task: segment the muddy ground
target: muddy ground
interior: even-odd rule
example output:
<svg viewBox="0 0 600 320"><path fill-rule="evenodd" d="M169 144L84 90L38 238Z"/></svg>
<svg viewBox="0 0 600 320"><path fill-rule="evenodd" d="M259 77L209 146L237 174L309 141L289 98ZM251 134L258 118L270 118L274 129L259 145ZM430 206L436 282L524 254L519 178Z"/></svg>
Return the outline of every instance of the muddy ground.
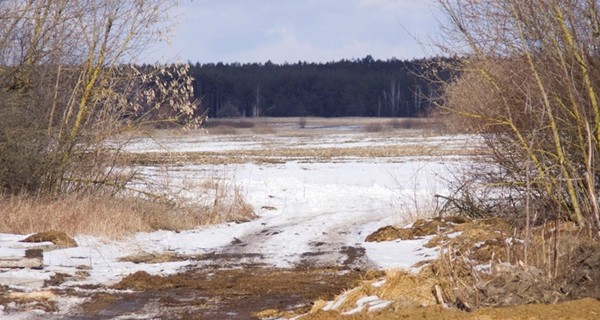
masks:
<svg viewBox="0 0 600 320"><path fill-rule="evenodd" d="M306 265L291 269L276 269L258 265L247 265L234 269L220 269L215 267L191 269L182 273L166 277L154 276L144 272L131 274L118 283L110 287L92 286L50 290L54 295L84 298L85 302L70 310L67 315L52 315L58 309L53 300L40 299L36 300L0 299L0 304L5 306L7 312L9 308L24 310L37 309L47 311L37 319L271 319L283 317L291 317L309 312L317 300L332 300L335 296L364 282L382 277L383 273L349 268L317 268ZM488 308L482 307L469 312L457 309L449 300L449 309L440 306L418 307L408 307L394 302L385 310L347 315L336 312L319 311L307 314L302 319L314 320L335 319L538 319L600 319L600 301L591 297L577 300L553 304L528 304L516 306ZM520 285L515 279L506 288L523 287L522 292L532 292L536 289L524 288L531 282ZM57 285L66 279L56 278L47 285Z"/></svg>
<svg viewBox="0 0 600 320"><path fill-rule="evenodd" d="M338 294L357 285L361 280L370 279L381 274L337 269L274 269L259 267L242 269L202 271L196 270L168 277L152 276L144 272L138 272L122 280L108 291L90 294L89 301L80 306L77 311L62 319L127 319L136 318L181 319L265 319L292 316L309 312L315 300L331 300ZM578 300L554 304L533 304L509 307L483 308L470 312L437 306L422 308L404 308L393 306L383 311L345 315L335 312L318 312L305 315L302 319L313 320L336 319L529 319L600 319L600 300L590 298Z"/></svg>
<svg viewBox="0 0 600 320"><path fill-rule="evenodd" d="M170 261L191 260L196 262L178 274L162 277L139 271L110 286L71 286L66 289L60 285L66 281L74 280L72 275L58 274L46 282L44 294L29 296L25 293L13 292L7 287L0 287L0 305L9 316L11 311L40 310L45 312L36 319L277 319L304 315L301 319L318 320L327 319L600 319L600 247L595 243L586 243L577 229L566 225L553 229L553 233L560 236L561 243L557 256L558 268L549 270L554 273L551 281L542 264L535 265L535 258L544 258L538 253L553 241L547 229L534 230L532 237L544 236L537 255L529 254L530 265L523 264L523 248L511 226L499 219L475 220L448 218L417 221L409 228L385 227L366 237L366 241L386 241L431 236L428 246L440 247L444 253L441 259L423 265L412 290L401 290L399 295L389 294L385 299L391 303L388 308L343 315L344 310L322 311L314 302L332 300L343 292L384 278L384 272L373 271L362 246L351 247L318 242L311 244L311 251L300 253L301 261L291 268L273 268L262 262L263 258L255 246L260 244L265 234L261 232L233 242L218 253L196 256L185 256L176 254L131 256L124 258L135 263L158 263ZM439 285L445 307L433 303L423 307L405 302L416 297L417 286L432 300L432 284ZM56 297L73 297L82 302L60 315ZM478 267L487 263L490 269L486 272ZM75 276L86 277L86 270L81 270ZM356 307L353 303L346 306L347 310ZM339 264L323 264L333 260Z"/></svg>
<svg viewBox="0 0 600 320"><path fill-rule="evenodd" d="M326 269L276 269L257 267L227 270L191 270L187 272L167 277L153 276L143 272L137 272L125 278L106 292L90 294L88 302L83 304L66 319L110 319L120 316L132 317L139 316L164 319L257 319L267 316L309 312L312 302L318 299L331 299L345 289L351 288L363 277L363 273L350 270Z"/></svg>

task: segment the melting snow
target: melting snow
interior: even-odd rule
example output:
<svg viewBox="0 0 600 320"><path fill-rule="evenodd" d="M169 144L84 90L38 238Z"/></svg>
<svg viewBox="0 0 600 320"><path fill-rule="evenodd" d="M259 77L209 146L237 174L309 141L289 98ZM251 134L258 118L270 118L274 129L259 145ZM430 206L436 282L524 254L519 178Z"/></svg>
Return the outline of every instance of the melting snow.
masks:
<svg viewBox="0 0 600 320"><path fill-rule="evenodd" d="M434 193L444 193L446 185L442 178L455 169L461 158L451 157L434 159L405 158L393 163L364 158L340 163L312 163L290 162L264 165L244 164L214 166L190 165L172 172L168 175L174 185L207 179L207 172L214 172L240 187L246 199L261 217L253 221L239 224L232 223L208 226L181 232L161 231L137 234L119 241L80 235L75 238L79 247L44 252L44 270L1 270L0 283L18 287L38 287L57 272L72 274L79 269L89 270L89 278L76 284L112 284L129 274L142 270L154 274L166 275L178 272L181 268L198 262L187 261L152 264L139 264L119 261L122 257L142 252L155 253L168 251L183 254L223 253L234 240L248 241L251 252L261 254L260 261L277 267L292 267L303 259L302 253L314 251L316 241L330 244L332 248L356 247L365 249L367 262L382 269L397 268L410 269L416 262L436 258L437 250L423 247L430 239L368 243L364 241L368 234L385 225L404 223L428 208L419 206L432 204ZM261 148L264 142L259 137L254 141L232 138L208 136L203 142L182 136L173 142L173 138L153 140L139 139L130 147L130 151L156 151L165 146L174 151L183 151ZM17 241L24 239L25 235L0 234L0 257L22 255L26 245ZM384 307L387 303L373 296L358 301L357 311L366 306L370 309ZM314 258L316 264L339 264L341 255L322 255ZM320 142L319 146L338 145L351 134L338 134ZM365 142L358 141L345 146L399 143L400 138ZM427 143L426 139L413 137L404 142L410 144ZM161 173L158 168L147 167L142 171L149 175ZM449 137L438 137L433 143L448 143ZM290 138L279 138L281 143L298 144ZM275 210L260 210L267 205ZM67 281L62 287L75 284ZM192 189L188 196L195 196ZM66 300L63 305L70 305Z"/></svg>

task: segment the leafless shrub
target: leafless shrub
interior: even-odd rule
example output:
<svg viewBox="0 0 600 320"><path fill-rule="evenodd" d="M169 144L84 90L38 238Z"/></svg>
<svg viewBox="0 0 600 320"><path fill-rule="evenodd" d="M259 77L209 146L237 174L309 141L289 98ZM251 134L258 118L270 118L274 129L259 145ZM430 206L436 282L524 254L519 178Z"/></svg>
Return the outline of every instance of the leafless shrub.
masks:
<svg viewBox="0 0 600 320"><path fill-rule="evenodd" d="M546 220L569 219L598 233L600 226L598 201L599 173L597 164L600 159L600 105L598 98L600 83L598 64L600 22L596 1L564 0L507 1L437 0L448 18L446 39L454 44L442 48L462 56L461 77L446 87L443 109L457 116L453 122L483 136L490 149L490 166L475 172L478 185L495 186L505 190L506 199L522 212L521 217L537 224ZM526 208L536 207L540 210L531 214ZM494 198L482 197L484 202Z"/></svg>

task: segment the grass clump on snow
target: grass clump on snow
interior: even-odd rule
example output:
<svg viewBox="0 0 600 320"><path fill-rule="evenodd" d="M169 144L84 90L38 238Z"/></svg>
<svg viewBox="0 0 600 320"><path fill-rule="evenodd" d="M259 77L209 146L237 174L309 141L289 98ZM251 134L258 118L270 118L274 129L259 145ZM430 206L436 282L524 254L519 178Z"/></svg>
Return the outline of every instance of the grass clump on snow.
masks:
<svg viewBox="0 0 600 320"><path fill-rule="evenodd" d="M255 217L252 207L244 201L236 190L233 196L226 196L226 190L221 190L217 196L222 197L209 204L186 207L178 207L171 204L149 201L133 197L95 196L70 195L59 197L35 197L24 195L14 195L0 196L0 233L27 234L50 230L60 230L72 236L82 234L113 238L117 238L133 234L137 232L148 232L158 230L178 230L191 229L200 225L210 224L231 221L247 221Z"/></svg>

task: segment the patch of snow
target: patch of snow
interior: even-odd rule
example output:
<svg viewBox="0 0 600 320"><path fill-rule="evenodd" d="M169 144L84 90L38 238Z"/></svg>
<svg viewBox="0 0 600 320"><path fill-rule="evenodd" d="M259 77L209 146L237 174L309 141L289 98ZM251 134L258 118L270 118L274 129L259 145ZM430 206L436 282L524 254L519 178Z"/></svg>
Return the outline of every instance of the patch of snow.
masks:
<svg viewBox="0 0 600 320"><path fill-rule="evenodd" d="M426 248L425 245L431 240L431 236L420 239L410 240L401 240L381 242L367 242L363 244L370 259L376 263L376 265L382 269L400 269L409 270L417 272L418 269L412 267L417 263L426 260L436 259L439 255L439 250L436 248Z"/></svg>
<svg viewBox="0 0 600 320"><path fill-rule="evenodd" d="M447 238L451 239L455 238L459 236L464 232L460 231L456 231L458 232L454 232L446 235Z"/></svg>
<svg viewBox="0 0 600 320"><path fill-rule="evenodd" d="M376 282L371 283L371 286L376 287L380 287L384 285L387 281L388 280L384 279Z"/></svg>
<svg viewBox="0 0 600 320"><path fill-rule="evenodd" d="M341 313L347 315L351 315L362 311L366 308L368 311L372 311L383 308L387 307L391 302L390 301L382 300L378 296L371 296L363 297L357 300L355 308L348 311Z"/></svg>
<svg viewBox="0 0 600 320"><path fill-rule="evenodd" d="M337 310L346 300L349 294L350 293L354 291L356 289L351 289L353 290L346 291L335 300L331 301L329 301L323 309L324 311Z"/></svg>
<svg viewBox="0 0 600 320"><path fill-rule="evenodd" d="M509 237L505 239L505 243L509 245L520 244L524 244L525 242L524 240L513 237Z"/></svg>
<svg viewBox="0 0 600 320"><path fill-rule="evenodd" d="M492 264L488 263L486 264L479 264L474 266L474 269L480 272L484 272L489 274L490 273L492 272L491 265Z"/></svg>

